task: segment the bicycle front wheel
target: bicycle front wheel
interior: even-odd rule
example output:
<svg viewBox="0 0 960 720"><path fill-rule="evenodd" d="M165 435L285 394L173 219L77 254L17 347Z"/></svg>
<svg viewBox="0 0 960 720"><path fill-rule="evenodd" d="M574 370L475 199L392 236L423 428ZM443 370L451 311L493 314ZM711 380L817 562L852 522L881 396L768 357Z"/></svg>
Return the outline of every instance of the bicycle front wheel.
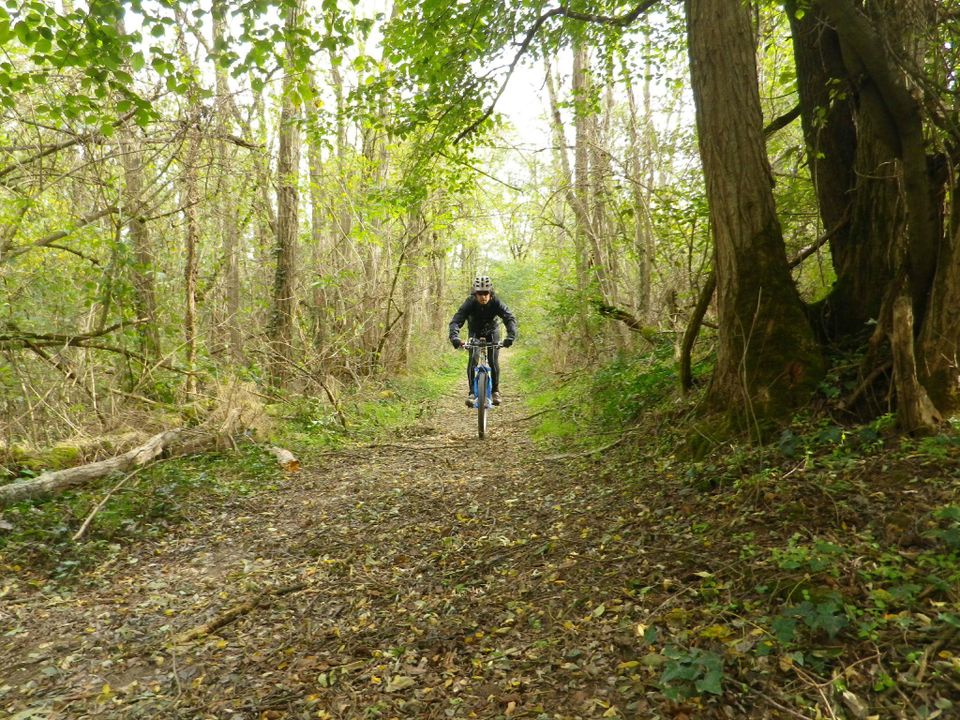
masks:
<svg viewBox="0 0 960 720"><path fill-rule="evenodd" d="M478 421L478 435L480 439L484 439L486 433L487 421L487 407L488 385L490 380L487 373L483 372L478 373L477 383Z"/></svg>

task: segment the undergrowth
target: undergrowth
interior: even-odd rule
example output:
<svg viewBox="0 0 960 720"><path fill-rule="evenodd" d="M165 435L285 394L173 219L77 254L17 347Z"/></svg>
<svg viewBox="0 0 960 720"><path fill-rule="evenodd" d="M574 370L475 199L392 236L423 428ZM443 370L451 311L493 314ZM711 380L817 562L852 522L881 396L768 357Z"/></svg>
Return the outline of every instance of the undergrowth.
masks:
<svg viewBox="0 0 960 720"><path fill-rule="evenodd" d="M882 415L866 423L841 422L822 411L796 415L769 444L730 440L695 459L685 452L695 398L683 402L677 390L671 347L662 346L632 359L618 359L579 377L550 376L529 356L519 368L533 410L546 411L536 433L543 439L595 450L588 474L616 477L643 512L631 523L638 536L649 532L673 595L668 609L636 631L647 653L638 664L663 695L694 716L721 716L724 703L753 707L760 695L788 714L806 717L957 717L960 709L960 516L960 435L953 426L932 437L912 438L897 433L893 415ZM844 393L828 382L822 390L825 402ZM710 369L702 364L694 374L702 376ZM648 589L649 579L638 577L637 583Z"/></svg>
<svg viewBox="0 0 960 720"><path fill-rule="evenodd" d="M628 429L652 413L674 413L679 408L686 408L688 403L677 395L678 380L673 343L661 342L644 352L620 355L597 367L586 369L578 368L565 375L554 375L544 364L544 355L536 348L524 351L516 361L525 401L533 412L543 412L533 434L539 439L589 446L608 442L605 437ZM702 378L709 370L709 360L702 360L694 366L694 375Z"/></svg>

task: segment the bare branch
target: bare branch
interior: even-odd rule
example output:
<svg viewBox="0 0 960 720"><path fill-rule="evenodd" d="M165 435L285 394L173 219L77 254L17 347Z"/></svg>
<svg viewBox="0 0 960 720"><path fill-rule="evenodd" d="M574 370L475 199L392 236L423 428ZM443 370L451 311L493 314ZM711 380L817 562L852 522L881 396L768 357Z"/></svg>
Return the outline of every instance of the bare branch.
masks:
<svg viewBox="0 0 960 720"><path fill-rule="evenodd" d="M110 206L91 213L82 217L74 227L57 231L32 243L10 249L0 258L0 264L5 263L31 250L49 246L77 230L90 224L97 220L115 213L119 212L119 208L115 206Z"/></svg>
<svg viewBox="0 0 960 720"><path fill-rule="evenodd" d="M538 17L527 32L507 70L507 74L493 99L479 118L458 134L454 141L455 145L470 135L493 114L497 103L502 96L519 62L529 49L532 42L544 24L552 18L560 16L583 22L623 27L632 23L645 11L657 4L660 0L644 0L631 11L621 16L604 16L574 11L562 6L549 10Z"/></svg>
<svg viewBox="0 0 960 720"><path fill-rule="evenodd" d="M801 106L798 104L788 112L773 120L769 124L763 128L763 133L764 137L768 137L791 123L801 115Z"/></svg>
<svg viewBox="0 0 960 720"><path fill-rule="evenodd" d="M0 336L0 347L17 347L37 345L50 346L58 345L67 346L79 345L88 340L106 335L124 327L128 327L140 324L146 321L144 318L132 321L122 321L98 331L86 334L69 335L63 334L42 334L19 331L14 325L13 329L17 332Z"/></svg>

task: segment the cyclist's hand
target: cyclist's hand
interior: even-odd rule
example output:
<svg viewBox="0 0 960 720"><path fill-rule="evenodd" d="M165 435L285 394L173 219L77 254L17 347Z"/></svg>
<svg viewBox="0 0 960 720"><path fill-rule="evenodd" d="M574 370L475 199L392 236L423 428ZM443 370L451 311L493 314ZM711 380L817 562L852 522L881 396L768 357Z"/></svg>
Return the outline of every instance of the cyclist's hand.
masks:
<svg viewBox="0 0 960 720"><path fill-rule="evenodd" d="M508 337L503 340L502 345L504 348L508 348L513 344L514 340L513 338L509 337Z"/></svg>
<svg viewBox="0 0 960 720"><path fill-rule="evenodd" d="M463 346L463 341L458 337L454 337L450 340L454 349L460 350Z"/></svg>

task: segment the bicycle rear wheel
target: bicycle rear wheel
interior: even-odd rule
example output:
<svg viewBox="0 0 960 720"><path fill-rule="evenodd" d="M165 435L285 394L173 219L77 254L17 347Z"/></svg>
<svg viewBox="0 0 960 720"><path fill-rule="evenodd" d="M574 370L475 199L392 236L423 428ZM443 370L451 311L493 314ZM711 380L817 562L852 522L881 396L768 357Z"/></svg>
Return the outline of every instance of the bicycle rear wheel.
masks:
<svg viewBox="0 0 960 720"><path fill-rule="evenodd" d="M487 421L487 403L489 376L485 371L478 374L477 383L478 433L479 439L484 439L486 433Z"/></svg>

